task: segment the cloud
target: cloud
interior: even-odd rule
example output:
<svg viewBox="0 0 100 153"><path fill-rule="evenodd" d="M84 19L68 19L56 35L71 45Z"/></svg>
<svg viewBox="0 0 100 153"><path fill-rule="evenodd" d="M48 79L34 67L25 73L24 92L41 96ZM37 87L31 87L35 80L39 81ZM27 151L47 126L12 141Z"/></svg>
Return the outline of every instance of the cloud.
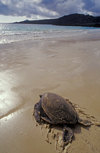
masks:
<svg viewBox="0 0 100 153"><path fill-rule="evenodd" d="M42 0L20 0L22 1L18 0L0 0L0 14L3 15L21 16L31 17L29 18L35 17L36 19L36 15L42 17L50 18L51 17L56 16L59 14L56 11L50 10L46 6L42 5Z"/></svg>
<svg viewBox="0 0 100 153"><path fill-rule="evenodd" d="M100 15L100 0L0 0L0 14L2 15L19 16L26 16L28 18L53 18L58 17L64 15L75 13L82 13L96 15Z"/></svg>
<svg viewBox="0 0 100 153"><path fill-rule="evenodd" d="M42 4L50 10L52 10L56 11L59 15L60 16L68 14L77 13L82 13L96 15L100 15L100 0L42 0Z"/></svg>
<svg viewBox="0 0 100 153"><path fill-rule="evenodd" d="M95 0L92 6L91 11L96 15L100 15L100 0Z"/></svg>

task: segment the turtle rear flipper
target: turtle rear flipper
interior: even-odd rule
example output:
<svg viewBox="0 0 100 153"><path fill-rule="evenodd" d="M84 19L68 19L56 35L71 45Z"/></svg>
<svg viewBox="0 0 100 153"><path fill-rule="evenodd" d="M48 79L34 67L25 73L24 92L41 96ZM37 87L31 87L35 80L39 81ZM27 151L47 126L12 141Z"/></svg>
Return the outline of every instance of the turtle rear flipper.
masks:
<svg viewBox="0 0 100 153"><path fill-rule="evenodd" d="M63 131L63 151L65 148L65 146L69 144L72 140L74 134L73 133L72 129L66 126L64 126Z"/></svg>
<svg viewBox="0 0 100 153"><path fill-rule="evenodd" d="M84 126L90 126L94 124L92 122L88 120L84 120L80 118L78 119L78 123Z"/></svg>

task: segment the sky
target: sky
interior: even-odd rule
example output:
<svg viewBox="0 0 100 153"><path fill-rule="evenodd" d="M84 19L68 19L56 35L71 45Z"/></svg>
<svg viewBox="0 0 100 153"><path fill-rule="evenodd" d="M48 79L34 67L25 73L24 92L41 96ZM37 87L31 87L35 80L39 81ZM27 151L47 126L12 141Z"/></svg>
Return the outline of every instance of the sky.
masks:
<svg viewBox="0 0 100 153"><path fill-rule="evenodd" d="M100 16L100 0L0 0L0 23L3 23L20 21L28 19L29 20L39 19L56 18L61 17L61 16L75 13L88 14L96 16Z"/></svg>

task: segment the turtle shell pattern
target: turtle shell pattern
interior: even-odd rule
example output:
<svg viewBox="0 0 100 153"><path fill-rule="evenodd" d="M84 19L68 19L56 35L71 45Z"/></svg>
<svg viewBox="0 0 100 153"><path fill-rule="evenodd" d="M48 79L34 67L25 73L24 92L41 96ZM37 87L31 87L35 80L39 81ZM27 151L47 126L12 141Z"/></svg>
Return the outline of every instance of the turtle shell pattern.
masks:
<svg viewBox="0 0 100 153"><path fill-rule="evenodd" d="M42 95L41 100L40 98L42 108L47 116L48 116L49 120L53 123L51 124L76 124L78 121L78 116L76 111L69 101L60 96L57 95L53 93L46 93Z"/></svg>

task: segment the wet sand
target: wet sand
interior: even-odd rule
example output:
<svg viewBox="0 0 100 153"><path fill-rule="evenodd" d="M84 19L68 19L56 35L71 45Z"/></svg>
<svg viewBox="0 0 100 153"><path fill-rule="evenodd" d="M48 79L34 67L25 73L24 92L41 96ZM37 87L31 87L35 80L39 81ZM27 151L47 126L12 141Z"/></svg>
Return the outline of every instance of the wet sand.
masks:
<svg viewBox="0 0 100 153"><path fill-rule="evenodd" d="M42 131L40 126L36 126L35 118L32 116L34 104L39 100L39 95L45 92L53 92L58 94L69 99L74 103L78 105L86 111L84 112L93 116L100 122L100 39L86 38L82 39L77 38L69 40L64 38L58 39L52 39L32 41L25 41L2 45L0 45L0 153L52 153L58 152L55 147L55 143L53 139L51 145L45 141L45 135ZM100 153L100 127L94 126L94 124L91 128L87 129L83 127L78 128L75 133L75 137L68 149L68 153L74 153L78 152L83 153Z"/></svg>

